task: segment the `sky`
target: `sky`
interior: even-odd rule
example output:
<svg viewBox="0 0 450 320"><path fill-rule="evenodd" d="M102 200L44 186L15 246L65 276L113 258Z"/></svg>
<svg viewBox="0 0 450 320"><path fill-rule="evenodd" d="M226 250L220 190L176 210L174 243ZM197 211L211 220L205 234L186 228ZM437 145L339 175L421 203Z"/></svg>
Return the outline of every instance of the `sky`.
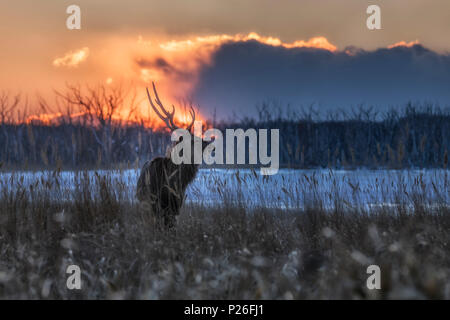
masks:
<svg viewBox="0 0 450 320"><path fill-rule="evenodd" d="M163 98L170 102L188 99L199 105L203 114L210 117L215 109L219 117L227 117L233 113L250 114L255 111L255 104L270 99L294 106L315 103L322 108L336 108L365 103L383 107L405 103L409 100L426 100L445 104L450 98L447 88L450 83L450 63L448 53L450 49L450 2L446 0L420 1L416 0L376 1L352 0L306 0L190 0L160 1L138 0L118 1L114 0L40 1L19 0L0 3L0 36L2 40L0 62L0 89L13 93L22 92L30 97L32 112L39 112L33 100L37 93L48 98L55 89L60 90L68 83L94 84L101 83L112 86L118 83L132 83L144 97L144 87L155 81ZM81 30L66 29L66 8L74 3L81 8ZM366 27L367 7L375 3L381 7L381 30L370 30ZM141 108L148 109L144 101Z"/></svg>

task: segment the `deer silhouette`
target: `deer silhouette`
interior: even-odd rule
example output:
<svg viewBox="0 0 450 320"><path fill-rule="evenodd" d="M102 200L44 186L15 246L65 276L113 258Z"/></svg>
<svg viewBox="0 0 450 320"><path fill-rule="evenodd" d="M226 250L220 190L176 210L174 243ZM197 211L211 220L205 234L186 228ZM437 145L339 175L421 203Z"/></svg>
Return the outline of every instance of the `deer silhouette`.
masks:
<svg viewBox="0 0 450 320"><path fill-rule="evenodd" d="M164 157L157 157L152 160L145 163L142 168L138 179L136 196L139 201L143 203L147 203L159 226L170 228L174 227L176 223L176 218L179 214L184 200L187 187L194 179L199 169L199 165L194 163L192 153L192 161L189 163L175 164L170 157L170 148ZM147 95L151 107L160 119L163 120L167 128L172 132L179 128L174 122L175 107L172 104L172 111L168 112L159 98L154 82L152 83L155 99L154 103L147 87ZM202 143L202 150L210 143L203 140L199 137L195 136L190 132L195 121L195 112L191 105L190 113L192 120L186 129L190 134L192 146L194 143L194 139L201 139ZM181 142L184 137L180 137L172 147ZM160 111L155 105L159 105Z"/></svg>

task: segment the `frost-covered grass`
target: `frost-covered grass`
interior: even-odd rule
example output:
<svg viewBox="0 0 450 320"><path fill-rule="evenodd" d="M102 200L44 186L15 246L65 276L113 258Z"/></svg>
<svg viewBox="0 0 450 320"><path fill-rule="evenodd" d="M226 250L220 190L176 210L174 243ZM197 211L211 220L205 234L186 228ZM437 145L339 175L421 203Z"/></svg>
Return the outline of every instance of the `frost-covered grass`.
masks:
<svg viewBox="0 0 450 320"><path fill-rule="evenodd" d="M330 210L341 207L352 209L362 207L367 210L385 206L407 206L422 205L427 206L450 205L449 181L450 177L448 170L299 170L281 169L278 174L271 176L260 175L258 171L247 169L236 170L232 169L201 169L195 180L188 189L186 202L213 207L224 205L243 205L247 208L263 208L301 209L318 206ZM17 172L0 174L0 187L11 190L30 187L34 189L46 189L56 201L73 201L77 191L88 183L93 197L98 179L107 179L116 195L124 201L135 202L135 188L139 171L135 170L99 170L83 172Z"/></svg>
<svg viewBox="0 0 450 320"><path fill-rule="evenodd" d="M134 299L189 298L235 299L372 298L450 298L450 217L448 183L448 170L406 171L374 171L282 170L279 175L263 177L251 170L201 170L190 189L175 230L168 232L155 228L151 215L135 201L133 196L137 172L132 170L85 172L2 173L0 183L0 298L85 298L89 299L130 298ZM82 271L82 290L72 292L66 288L66 267L72 264L78 264ZM382 290L368 290L366 267L371 264L380 265L382 273Z"/></svg>

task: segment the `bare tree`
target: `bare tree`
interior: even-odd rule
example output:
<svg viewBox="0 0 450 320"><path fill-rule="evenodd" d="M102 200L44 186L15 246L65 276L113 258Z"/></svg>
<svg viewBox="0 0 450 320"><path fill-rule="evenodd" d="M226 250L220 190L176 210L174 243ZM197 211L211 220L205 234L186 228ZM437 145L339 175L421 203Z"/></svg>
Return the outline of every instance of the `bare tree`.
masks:
<svg viewBox="0 0 450 320"><path fill-rule="evenodd" d="M124 123L131 120L133 115L136 111L139 103L137 101L135 92L130 96L129 90L125 89L121 84L112 87L101 84L94 87L87 86L83 91L80 85L67 85L67 90L63 93L56 91L56 94L61 97L70 105L74 105L82 112L81 119L84 120L87 118L93 135L102 152L104 163L110 163L114 145L117 141L112 138L116 135L121 140L121 130ZM121 112L128 111L126 116L123 120ZM128 97L128 105L124 105ZM119 143L126 143L123 140Z"/></svg>
<svg viewBox="0 0 450 320"><path fill-rule="evenodd" d="M13 122L13 111L18 105L21 99L21 95L19 94L15 95L11 99L9 93L6 91L2 91L0 94L0 124L9 124Z"/></svg>
<svg viewBox="0 0 450 320"><path fill-rule="evenodd" d="M170 156L170 150L168 150L165 157L158 157L146 162L142 168L138 179L136 196L139 201L149 204L152 213L156 218L159 224L163 224L167 228L171 228L175 225L176 219L185 198L185 192L188 186L194 179L198 171L199 166L192 161L188 164L174 164ZM148 99L152 108L159 118L164 121L165 125L172 132L178 128L174 122L175 107L172 104L172 112L167 111L160 100L156 89L153 82L153 90L155 97L155 103L159 106L160 110L154 105L148 89L147 90ZM195 121L195 112L191 105L190 112L192 119L191 123L187 126L186 130L190 132ZM192 146L194 143L194 139L201 139L190 134ZM203 150L208 144L208 142L202 140ZM182 137L175 144L181 143Z"/></svg>

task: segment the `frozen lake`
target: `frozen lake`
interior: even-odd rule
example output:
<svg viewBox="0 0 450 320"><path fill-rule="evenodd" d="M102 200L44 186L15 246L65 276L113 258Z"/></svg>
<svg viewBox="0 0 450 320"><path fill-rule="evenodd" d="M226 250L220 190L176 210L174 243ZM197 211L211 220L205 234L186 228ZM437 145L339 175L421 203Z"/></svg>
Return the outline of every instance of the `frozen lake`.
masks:
<svg viewBox="0 0 450 320"><path fill-rule="evenodd" d="M395 206L402 204L409 206L421 204L427 206L450 205L449 182L449 170L330 170L301 170L281 169L278 174L271 176L261 176L258 171L247 169L201 169L187 192L187 203L200 203L207 206L243 204L247 207L302 208L318 205L331 209L337 206L374 208L385 206ZM47 194L53 199L69 201L73 199L74 190L88 183L93 198L98 193L96 179L106 178L115 191L116 197L124 201L136 201L134 197L136 183L139 171L133 170L116 171L63 172L59 173L48 172L20 172L0 174L0 188L1 192L33 188L36 196Z"/></svg>

